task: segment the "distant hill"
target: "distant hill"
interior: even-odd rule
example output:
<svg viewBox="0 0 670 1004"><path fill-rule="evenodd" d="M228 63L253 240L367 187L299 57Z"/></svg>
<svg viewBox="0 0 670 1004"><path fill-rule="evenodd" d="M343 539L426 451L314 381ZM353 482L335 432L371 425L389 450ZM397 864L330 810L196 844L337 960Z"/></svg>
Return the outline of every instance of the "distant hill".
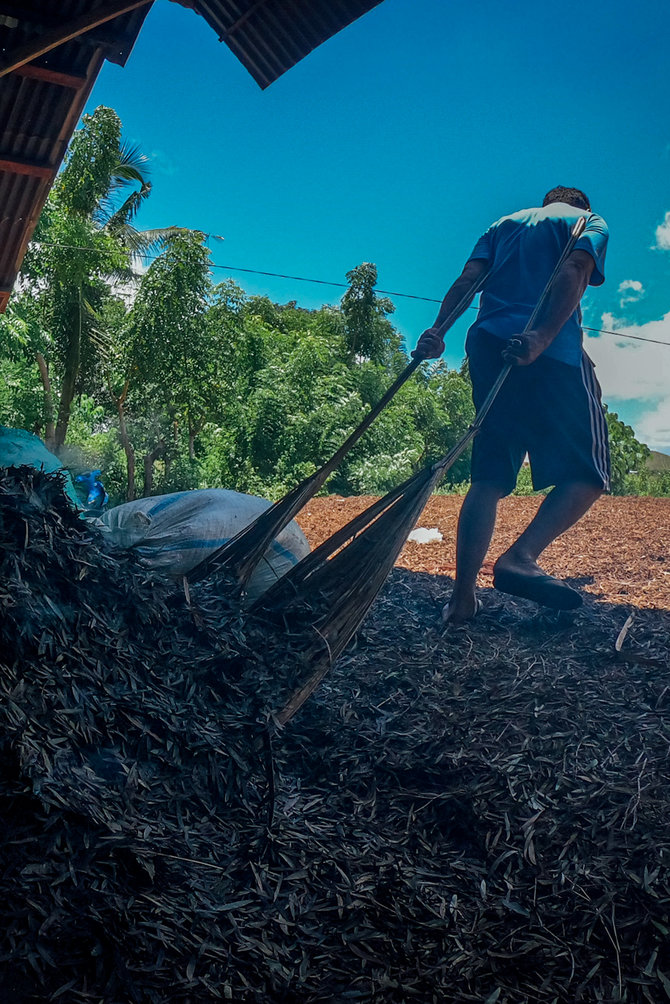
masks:
<svg viewBox="0 0 670 1004"><path fill-rule="evenodd" d="M655 472L670 471L670 455L652 450L646 464L647 470Z"/></svg>

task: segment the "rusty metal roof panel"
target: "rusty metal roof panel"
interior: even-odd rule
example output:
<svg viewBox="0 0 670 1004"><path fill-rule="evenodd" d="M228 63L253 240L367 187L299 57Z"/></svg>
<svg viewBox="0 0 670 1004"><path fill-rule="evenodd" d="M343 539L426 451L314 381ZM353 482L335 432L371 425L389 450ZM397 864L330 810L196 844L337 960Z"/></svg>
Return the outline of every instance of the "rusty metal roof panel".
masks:
<svg viewBox="0 0 670 1004"><path fill-rule="evenodd" d="M314 49L378 4L382 0L176 0L200 13L247 69L261 87L265 88Z"/></svg>
<svg viewBox="0 0 670 1004"><path fill-rule="evenodd" d="M56 87L46 82L13 75L1 83L0 92L0 157L34 158L47 164L53 143L53 122L64 122L72 103L72 93L62 87Z"/></svg>
<svg viewBox="0 0 670 1004"><path fill-rule="evenodd" d="M4 291L9 296L11 284L18 270L17 262L21 262L25 250L24 241L27 224L32 223L31 233L39 215L34 213L34 207L39 199L44 181L38 178L24 177L0 171L0 206L11 206L12 210L11 215L4 213L0 215L0 251L3 267L10 272L4 282L0 282L0 299Z"/></svg>
<svg viewBox="0 0 670 1004"><path fill-rule="evenodd" d="M27 246L70 139L104 59L123 64L127 59L149 7L148 3L59 46L0 77L0 311L4 310ZM91 0L59 0L57 16L51 0L25 0L21 3L3 1L0 5L0 55L11 64L12 54L85 13L106 7L108 3Z"/></svg>

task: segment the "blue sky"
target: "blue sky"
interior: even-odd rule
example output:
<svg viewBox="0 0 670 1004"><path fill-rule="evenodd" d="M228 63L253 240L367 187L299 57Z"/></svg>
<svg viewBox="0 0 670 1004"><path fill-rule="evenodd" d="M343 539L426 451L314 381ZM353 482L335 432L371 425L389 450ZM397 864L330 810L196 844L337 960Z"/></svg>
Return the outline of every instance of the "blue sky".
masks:
<svg viewBox="0 0 670 1004"><path fill-rule="evenodd" d="M380 288L441 299L483 228L505 213L540 202L545 190L559 183L583 188L611 228L606 283L585 298L585 324L622 333L587 338L608 403L650 446L670 453L670 89L667 85L667 42L670 26L670 6L663 0L642 0L633 7L618 0L542 5L527 0L469 5L441 0L387 0L319 48L264 92L200 17L177 4L156 0L125 69L106 63L87 108L108 104L120 114L126 137L150 156L154 189L137 224L145 229L174 223L225 237L211 244L215 264L344 282L347 271L364 260L377 263ZM341 289L217 269L216 276L235 278L247 291L310 307L339 301ZM395 322L410 348L434 318L437 305L395 296ZM462 319L448 337L447 361L460 364L466 324ZM667 342L669 347L623 338L625 333Z"/></svg>

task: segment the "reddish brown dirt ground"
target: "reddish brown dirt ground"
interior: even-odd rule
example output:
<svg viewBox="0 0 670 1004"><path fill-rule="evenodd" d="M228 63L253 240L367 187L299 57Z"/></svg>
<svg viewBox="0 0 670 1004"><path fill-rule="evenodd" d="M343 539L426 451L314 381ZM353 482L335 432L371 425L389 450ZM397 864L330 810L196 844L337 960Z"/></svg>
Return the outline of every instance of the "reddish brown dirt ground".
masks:
<svg viewBox="0 0 670 1004"><path fill-rule="evenodd" d="M579 523L548 548L541 562L550 573L578 581L580 586L601 600L670 611L670 499L627 497L602 497ZM456 527L462 498L457 496L432 496L417 526L438 529L443 536L443 541L427 544L407 543L396 564L411 570L453 577ZM373 502L371 497L329 497L314 498L297 518L313 548ZM495 535L479 580L481 587L492 587L492 563L530 521L540 502L537 497L511 497L501 503Z"/></svg>

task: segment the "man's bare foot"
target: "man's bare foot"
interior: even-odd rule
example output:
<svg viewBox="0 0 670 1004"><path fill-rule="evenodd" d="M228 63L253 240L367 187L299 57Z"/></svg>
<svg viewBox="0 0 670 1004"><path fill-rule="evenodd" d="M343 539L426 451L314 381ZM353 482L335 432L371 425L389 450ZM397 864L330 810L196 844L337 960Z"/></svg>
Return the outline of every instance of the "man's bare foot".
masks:
<svg viewBox="0 0 670 1004"><path fill-rule="evenodd" d="M546 575L543 569L531 558L522 554L516 553L512 548L499 557L494 566L494 576L502 572L527 576L542 576Z"/></svg>
<svg viewBox="0 0 670 1004"><path fill-rule="evenodd" d="M511 551L506 553L495 563L493 583L494 587L502 592L534 601L550 608L562 610L570 610L578 608L583 602L582 596L563 581L544 572L535 560L518 555Z"/></svg>
<svg viewBox="0 0 670 1004"><path fill-rule="evenodd" d="M443 624L461 624L474 618L479 612L481 608L481 602L475 595L461 598L452 595L451 599L444 607L442 613L442 620Z"/></svg>

